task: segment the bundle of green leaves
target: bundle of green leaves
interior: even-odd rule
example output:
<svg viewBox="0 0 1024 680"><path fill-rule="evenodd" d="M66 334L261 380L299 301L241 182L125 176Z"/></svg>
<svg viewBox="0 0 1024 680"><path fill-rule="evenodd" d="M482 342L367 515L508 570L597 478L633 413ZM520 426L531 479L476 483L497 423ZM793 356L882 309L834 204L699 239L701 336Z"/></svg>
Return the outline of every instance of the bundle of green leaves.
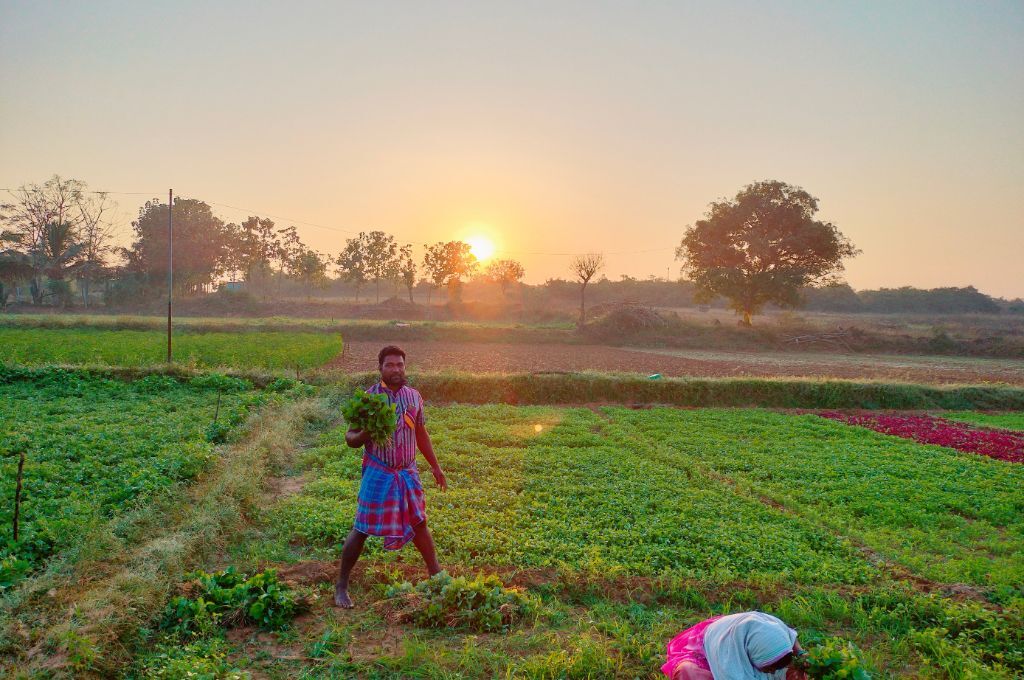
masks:
<svg viewBox="0 0 1024 680"><path fill-rule="evenodd" d="M491 632L508 629L514 622L535 611L537 604L534 599L515 588L507 588L496 575L479 575L472 579L461 577L454 578L442 572L414 586L408 582L392 585L386 593L395 608L392 613L394 618L401 621L409 621L425 627L444 628L466 628Z"/></svg>
<svg viewBox="0 0 1024 680"><path fill-rule="evenodd" d="M397 422L396 405L389 402L387 396L382 394L370 394L361 389L357 389L353 395L342 407L342 414L351 429L361 430L369 433L374 444L381 447L388 445L395 430Z"/></svg>

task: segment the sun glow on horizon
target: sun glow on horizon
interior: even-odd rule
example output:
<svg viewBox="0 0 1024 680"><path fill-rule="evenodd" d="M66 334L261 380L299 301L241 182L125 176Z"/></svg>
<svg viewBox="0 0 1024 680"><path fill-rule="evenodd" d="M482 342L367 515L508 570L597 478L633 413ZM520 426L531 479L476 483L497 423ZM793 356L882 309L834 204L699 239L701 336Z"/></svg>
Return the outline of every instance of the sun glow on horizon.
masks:
<svg viewBox="0 0 1024 680"><path fill-rule="evenodd" d="M469 244L471 252L478 261L484 261L490 258L494 255L496 249L493 241L487 237L480 234L465 238L465 242Z"/></svg>

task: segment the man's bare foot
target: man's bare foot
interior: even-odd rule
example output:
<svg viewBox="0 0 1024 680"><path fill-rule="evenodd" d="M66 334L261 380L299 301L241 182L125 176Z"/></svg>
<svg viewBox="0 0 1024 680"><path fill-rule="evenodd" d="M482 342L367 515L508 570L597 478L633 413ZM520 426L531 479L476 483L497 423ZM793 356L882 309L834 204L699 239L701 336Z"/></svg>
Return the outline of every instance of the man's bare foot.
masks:
<svg viewBox="0 0 1024 680"><path fill-rule="evenodd" d="M347 588L337 583L335 587L334 603L337 608L350 609L354 608L354 605L348 593Z"/></svg>

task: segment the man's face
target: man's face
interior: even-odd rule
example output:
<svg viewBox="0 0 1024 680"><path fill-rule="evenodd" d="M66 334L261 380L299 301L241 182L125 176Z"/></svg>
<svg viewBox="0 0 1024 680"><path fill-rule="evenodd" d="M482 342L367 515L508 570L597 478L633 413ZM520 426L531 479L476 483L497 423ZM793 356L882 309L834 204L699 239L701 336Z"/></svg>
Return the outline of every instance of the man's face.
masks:
<svg viewBox="0 0 1024 680"><path fill-rule="evenodd" d="M380 372L383 380L388 387L395 389L401 387L405 382L405 360L399 355L386 355L380 367Z"/></svg>

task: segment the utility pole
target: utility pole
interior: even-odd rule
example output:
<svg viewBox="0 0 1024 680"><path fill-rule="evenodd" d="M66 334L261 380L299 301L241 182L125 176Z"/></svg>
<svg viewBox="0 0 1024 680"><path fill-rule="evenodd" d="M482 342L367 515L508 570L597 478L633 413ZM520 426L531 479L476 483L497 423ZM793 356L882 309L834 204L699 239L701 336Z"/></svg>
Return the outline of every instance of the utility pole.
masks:
<svg viewBox="0 0 1024 680"><path fill-rule="evenodd" d="M172 361L172 338L171 334L172 324L172 301L173 279L173 223L172 219L173 203L173 189L169 189L168 218L168 247L167 302L167 362L169 365Z"/></svg>

